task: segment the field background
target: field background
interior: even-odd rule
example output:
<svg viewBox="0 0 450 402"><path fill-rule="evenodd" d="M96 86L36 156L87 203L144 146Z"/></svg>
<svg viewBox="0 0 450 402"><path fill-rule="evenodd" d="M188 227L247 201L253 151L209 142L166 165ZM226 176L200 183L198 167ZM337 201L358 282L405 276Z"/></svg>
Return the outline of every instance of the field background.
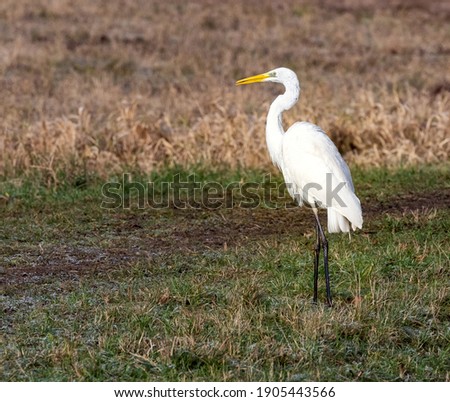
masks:
<svg viewBox="0 0 450 402"><path fill-rule="evenodd" d="M0 144L0 174L12 177L24 173L39 172L55 182L58 170L75 176L85 169L107 176L126 167L146 172L167 163L263 167L268 164L264 135L265 114L269 103L280 89L277 85L262 85L250 88L234 88L234 80L281 66L290 67L298 73L303 90L300 103L284 118L286 126L299 119L313 121L327 131L349 161L364 165L392 165L448 161L450 152L448 107L450 83L449 7L447 1L374 1L297 1L195 2L171 1L166 3L155 1L6 1L0 5L1 39L0 64L2 95L0 110L2 117Z"/></svg>
<svg viewBox="0 0 450 402"><path fill-rule="evenodd" d="M0 115L0 278L2 282L0 378L4 381L135 381L215 380L220 381L450 381L450 248L450 141L449 128L450 74L450 7L448 1L431 0L261 1L127 1L5 0L0 3ZM209 183L261 183L267 172L280 184L283 180L270 164L265 145L264 125L269 103L282 89L274 84L234 87L235 80L280 66L290 67L298 73L302 88L300 102L284 116L285 127L297 120L310 120L326 130L349 162L364 212L364 228L353 236L329 235L334 308L312 304L313 218L309 210L257 208L183 209L138 209L135 188L123 186L124 195L131 199L131 209L102 210L101 185L127 171L135 182L171 182L176 173L187 179L193 172L206 189ZM323 302L324 284L319 284L320 297Z"/></svg>

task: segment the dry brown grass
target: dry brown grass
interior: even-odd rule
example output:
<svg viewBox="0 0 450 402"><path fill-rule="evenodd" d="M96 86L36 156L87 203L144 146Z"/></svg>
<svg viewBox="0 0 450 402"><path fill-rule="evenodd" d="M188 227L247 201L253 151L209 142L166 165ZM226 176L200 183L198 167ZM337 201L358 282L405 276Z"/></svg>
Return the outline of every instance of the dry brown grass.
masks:
<svg viewBox="0 0 450 402"><path fill-rule="evenodd" d="M69 175L87 171L106 176L128 167L148 172L164 163L190 164L200 162L213 165L254 167L269 166L264 139L265 112L279 88L266 85L245 88L234 88L235 79L283 65L298 71L303 91L301 101L285 118L285 125L299 119L312 121L326 129L350 162L365 165L392 165L447 161L450 154L449 121L450 8L445 0L383 1L328 1L250 1L244 2L186 1L97 1L5 0L0 5L0 62L2 97L0 108L2 119L0 138L0 176L12 177L40 170L56 181L56 172L63 170Z"/></svg>

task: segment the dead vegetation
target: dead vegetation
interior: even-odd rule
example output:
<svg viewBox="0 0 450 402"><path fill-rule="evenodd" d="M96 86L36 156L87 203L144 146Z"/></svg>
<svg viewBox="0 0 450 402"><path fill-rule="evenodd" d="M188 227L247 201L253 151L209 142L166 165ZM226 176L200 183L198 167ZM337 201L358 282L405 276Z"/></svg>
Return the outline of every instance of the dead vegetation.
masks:
<svg viewBox="0 0 450 402"><path fill-rule="evenodd" d="M449 122L449 29L450 9L446 1L375 1L315 2L311 1L187 2L182 1L90 2L6 0L0 6L0 83L2 90L0 140L0 175L9 178L38 171L55 183L59 171L72 175L89 172L104 176L130 168L146 172L167 163L185 165L201 162L207 165L255 167L269 166L264 139L264 123L268 105L280 88L265 86L234 88L235 79L283 65L298 71L303 89L301 101L285 118L285 126L299 119L315 122L327 131L350 162L362 165L390 165L443 162L450 157Z"/></svg>

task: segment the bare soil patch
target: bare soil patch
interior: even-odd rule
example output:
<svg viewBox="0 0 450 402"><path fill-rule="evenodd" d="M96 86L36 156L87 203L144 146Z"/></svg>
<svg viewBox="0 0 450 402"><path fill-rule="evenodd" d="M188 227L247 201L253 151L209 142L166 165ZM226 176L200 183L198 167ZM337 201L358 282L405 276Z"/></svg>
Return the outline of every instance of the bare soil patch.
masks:
<svg viewBox="0 0 450 402"><path fill-rule="evenodd" d="M170 219L149 226L145 224L149 213L133 214L113 216L113 226L97 233L99 245L73 245L74 239L63 239L65 245L30 245L23 251L8 256L8 260L20 258L21 262L12 267L3 268L1 273L4 281L10 284L39 283L55 279L62 281L75 281L79 276L105 274L118 268L125 269L137 261L157 259L167 256L197 253L244 246L249 243L291 236L313 236L313 220L311 212L305 208L271 209L256 209L234 208L213 211L209 210L173 210ZM362 201L366 228L370 228L371 221L384 214L401 215L410 212L450 208L450 188L424 193L409 193L394 197L386 201ZM110 241L106 247L99 243L107 237Z"/></svg>

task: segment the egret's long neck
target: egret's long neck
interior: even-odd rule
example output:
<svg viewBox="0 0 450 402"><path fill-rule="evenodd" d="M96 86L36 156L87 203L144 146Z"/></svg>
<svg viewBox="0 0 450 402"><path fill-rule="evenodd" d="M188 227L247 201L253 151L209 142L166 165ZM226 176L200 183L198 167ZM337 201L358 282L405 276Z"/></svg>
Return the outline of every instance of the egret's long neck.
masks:
<svg viewBox="0 0 450 402"><path fill-rule="evenodd" d="M284 130L282 123L282 113L292 107L298 100L300 89L298 81L294 82L290 82L286 87L286 90L284 94L278 96L271 105L267 116L266 127L266 140L269 153L274 164L282 170L282 147Z"/></svg>

